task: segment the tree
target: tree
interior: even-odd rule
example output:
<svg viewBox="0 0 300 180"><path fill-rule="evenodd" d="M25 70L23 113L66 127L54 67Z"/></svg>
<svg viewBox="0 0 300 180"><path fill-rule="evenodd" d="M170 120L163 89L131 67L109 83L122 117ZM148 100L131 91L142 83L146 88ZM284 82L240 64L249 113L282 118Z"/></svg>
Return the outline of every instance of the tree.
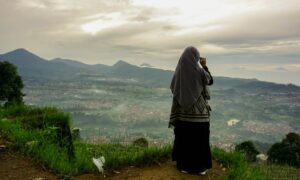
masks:
<svg viewBox="0 0 300 180"><path fill-rule="evenodd" d="M242 143L235 146L235 150L240 152L244 153L249 161L255 161L256 159L256 155L258 155L259 154L258 149L257 151L252 141L244 141L246 142L242 142Z"/></svg>
<svg viewBox="0 0 300 180"><path fill-rule="evenodd" d="M5 105L14 104L23 104L23 99L24 93L23 95L22 90L24 86L21 77L18 75L16 66L8 62L4 61L5 62L0 62L0 101L4 101Z"/></svg>
<svg viewBox="0 0 300 180"><path fill-rule="evenodd" d="M300 136L296 133L290 133L285 136L287 137L281 141L283 142L279 142L272 145L268 152L268 161L270 162L282 164L286 164L300 168Z"/></svg>
<svg viewBox="0 0 300 180"><path fill-rule="evenodd" d="M147 140L148 139L141 137L143 138L140 138L136 139L133 143L133 145L144 147L148 147L148 143L149 144Z"/></svg>

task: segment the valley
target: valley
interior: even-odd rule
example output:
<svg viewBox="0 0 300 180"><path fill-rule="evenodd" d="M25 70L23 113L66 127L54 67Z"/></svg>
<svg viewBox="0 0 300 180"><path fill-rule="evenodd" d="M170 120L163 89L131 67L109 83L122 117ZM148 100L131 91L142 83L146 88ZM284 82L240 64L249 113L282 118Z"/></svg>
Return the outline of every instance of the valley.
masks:
<svg viewBox="0 0 300 180"><path fill-rule="evenodd" d="M46 60L24 49L18 49L0 56L1 61L6 60L16 65L23 79L25 86L24 90L26 103L39 106L53 106L71 114L73 121L73 126L80 129L81 136L84 140L95 143L111 142L120 143L130 143L137 138L144 137L148 139L150 143L158 145L173 142L173 130L168 128L168 122L172 99L172 95L169 86L173 72L165 70L133 65L121 60L111 66L99 64L93 65L84 64L76 61L57 58L53 60ZM247 140L252 140L266 147L280 140L289 132L300 133L300 87L292 84L279 84L251 79L220 77L214 77L215 81L211 89L212 99L210 103L212 108L211 123L211 144L227 149L234 148L234 144Z"/></svg>

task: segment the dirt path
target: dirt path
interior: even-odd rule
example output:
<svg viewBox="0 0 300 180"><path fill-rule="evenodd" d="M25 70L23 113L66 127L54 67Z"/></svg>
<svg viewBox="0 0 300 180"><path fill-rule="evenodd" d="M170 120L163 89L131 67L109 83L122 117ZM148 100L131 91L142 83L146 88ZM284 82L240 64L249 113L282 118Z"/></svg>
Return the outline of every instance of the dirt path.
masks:
<svg viewBox="0 0 300 180"><path fill-rule="evenodd" d="M198 180L215 179L219 179L224 173L219 165L214 161L213 164L213 168L205 176L185 174L177 171L176 166L174 162L169 161L158 165L147 167L140 168L138 167L131 167L125 168L114 174L104 177L100 174L86 174L72 178L75 180L100 180L98 179L125 180ZM29 158L25 157L21 154L7 147L7 145L0 136L0 180L20 180L18 179L26 180L53 180L60 179L56 175L46 170L36 163L35 163Z"/></svg>
<svg viewBox="0 0 300 180"><path fill-rule="evenodd" d="M8 148L6 143L3 143L4 140L0 138L0 179L3 180L52 180L59 179L54 174L49 172L45 170L40 166L35 163L30 159L25 157L21 154Z"/></svg>
<svg viewBox="0 0 300 180"><path fill-rule="evenodd" d="M197 175L185 174L178 171L177 172L176 166L174 162L169 161L155 166L139 168L137 167L132 167L126 168L120 171L119 174L104 178L101 175L87 174L73 178L76 180L83 180L88 179L90 180L103 179L120 180L118 179L131 180L201 180L216 179L220 179L220 178L224 173L219 165L214 161L213 164L213 169L209 170L206 176Z"/></svg>
<svg viewBox="0 0 300 180"><path fill-rule="evenodd" d="M8 153L2 154L2 152L1 151L0 158L0 179L3 180L20 180L18 179L29 180L54 180L58 178L53 174L44 170L36 165L29 159L26 158L19 154L15 153L11 154L12 153Z"/></svg>

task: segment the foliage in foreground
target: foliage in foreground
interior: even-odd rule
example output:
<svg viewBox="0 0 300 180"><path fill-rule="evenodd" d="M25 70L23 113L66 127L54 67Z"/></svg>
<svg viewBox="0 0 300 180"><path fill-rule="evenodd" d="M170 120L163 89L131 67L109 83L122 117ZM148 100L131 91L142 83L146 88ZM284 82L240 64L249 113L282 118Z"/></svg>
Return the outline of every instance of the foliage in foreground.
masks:
<svg viewBox="0 0 300 180"><path fill-rule="evenodd" d="M212 154L214 158L224 165L228 169L226 174L225 179L233 179L254 180L263 179L265 178L264 174L260 172L258 167L252 166L247 162L247 159L245 155L239 152L233 151L235 152L227 152L221 149L217 148L213 148L212 150Z"/></svg>
<svg viewBox="0 0 300 180"><path fill-rule="evenodd" d="M133 145L109 144L100 144L96 145L83 143L79 141L73 142L74 148L74 158L70 159L68 155L68 144L61 145L57 139L57 128L61 122L70 125L70 119L68 115L59 111L54 108L36 108L24 106L0 108L0 133L10 140L14 142L16 148L57 173L64 177L69 177L74 175L98 171L92 162L92 157L97 157L104 156L106 160L105 170L109 171L121 168L127 166L143 166L152 164L163 160L170 159L172 149L171 145L160 147ZM276 170L275 166L254 166L249 164L245 155L239 152L228 152L214 147L212 151L214 158L224 165L227 169L225 179L263 179L277 176L271 176ZM292 170L287 168L290 172Z"/></svg>
<svg viewBox="0 0 300 180"><path fill-rule="evenodd" d="M23 98L24 94L22 92L23 86L24 88L23 82L21 78L18 74L16 66L6 61L2 62L0 62L0 102L4 101L6 105L13 104L22 104L23 102Z"/></svg>
<svg viewBox="0 0 300 180"><path fill-rule="evenodd" d="M295 168L290 166L285 165L271 164L261 164L263 165L259 165L259 170L265 177L265 179L271 179L269 180L277 179L290 180L299 179L300 175L300 173L299 168Z"/></svg>
<svg viewBox="0 0 300 180"><path fill-rule="evenodd" d="M74 150L70 128L70 118L69 114L60 111L55 108L48 107L40 108L22 105L18 106L11 106L1 109L0 114L0 118L5 118L15 124L20 126L20 131L28 131L33 134L37 134L36 136L44 140L40 142L42 142L54 144L58 145L62 149L66 149L67 151L68 158L71 159L74 157Z"/></svg>
<svg viewBox="0 0 300 180"><path fill-rule="evenodd" d="M110 170L117 169L126 166L148 165L152 163L158 162L164 159L170 159L171 146L161 147L143 147L130 145L110 144L100 144L98 145L86 144L79 142L74 142L75 153L75 157L73 160L69 161L67 153L56 145L51 143L40 134L36 132L24 130L19 124L6 121L0 121L0 128L2 133L6 134L9 139L15 142L19 149L26 154L32 157L39 162L41 162L45 165L59 174L66 175L74 175L89 172L96 172L97 170L95 166L92 162L92 157L97 157L104 156L106 159L105 169ZM39 142L32 145L27 145L29 142Z"/></svg>
<svg viewBox="0 0 300 180"><path fill-rule="evenodd" d="M281 164L288 164L288 165L300 168L300 136L296 133L290 133L285 136L287 137L283 139L282 142L276 143L269 149L268 154L269 158L268 159L269 162Z"/></svg>
<svg viewBox="0 0 300 180"><path fill-rule="evenodd" d="M235 148L236 151L243 153L246 155L248 161L253 162L257 161L256 160L256 156L260 153L259 152L255 147L252 141L246 141L236 145Z"/></svg>
<svg viewBox="0 0 300 180"><path fill-rule="evenodd" d="M70 159L68 155L68 146L61 146L60 143L55 142L54 139L57 139L56 128L53 124L49 126L40 115L47 117L45 114L52 112L52 114L58 122L63 121L70 123L67 117L54 109L50 108L35 108L24 106L20 106L18 107L0 108L0 133L5 135L9 140L13 141L16 147L17 148L37 161L42 163L47 167L64 176L70 176L90 172L96 172L97 170L95 166L92 162L92 157L104 156L106 159L105 169L108 170L118 169L124 166L132 166L147 165L170 158L171 150L171 146L159 147L146 147L130 145L110 144L105 144L95 145L82 143L78 141L74 142L74 158ZM54 119L53 122L57 122Z"/></svg>

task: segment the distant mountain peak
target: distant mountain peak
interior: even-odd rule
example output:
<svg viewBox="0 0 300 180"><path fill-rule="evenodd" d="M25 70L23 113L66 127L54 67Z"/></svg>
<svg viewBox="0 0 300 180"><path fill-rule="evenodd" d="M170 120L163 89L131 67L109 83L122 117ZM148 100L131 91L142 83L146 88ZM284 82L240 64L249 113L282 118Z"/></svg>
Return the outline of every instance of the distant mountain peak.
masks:
<svg viewBox="0 0 300 180"><path fill-rule="evenodd" d="M113 66L126 65L130 65L130 64L123 60L120 60L116 62Z"/></svg>
<svg viewBox="0 0 300 180"><path fill-rule="evenodd" d="M27 50L23 48L19 48L14 50L13 50L5 54L15 54L13 53L22 54L33 54Z"/></svg>
<svg viewBox="0 0 300 180"><path fill-rule="evenodd" d="M50 61L56 63L60 63L70 66L80 68L88 68L92 66L89 65L76 60L68 59L61 58L57 57L59 58L55 58Z"/></svg>
<svg viewBox="0 0 300 180"><path fill-rule="evenodd" d="M53 61L57 61L66 60L66 59L58 57L50 60Z"/></svg>
<svg viewBox="0 0 300 180"><path fill-rule="evenodd" d="M153 66L147 63L143 63L139 66L143 67L147 67L152 68Z"/></svg>
<svg viewBox="0 0 300 180"><path fill-rule="evenodd" d="M18 54L21 55L19 54L28 55L34 55L34 54L23 48L20 48L16 49L5 54Z"/></svg>
<svg viewBox="0 0 300 180"><path fill-rule="evenodd" d="M79 61L70 59L66 59L58 57L59 58L55 58L50 61L57 62L61 62L68 63L68 62L72 63L85 64Z"/></svg>
<svg viewBox="0 0 300 180"><path fill-rule="evenodd" d="M30 52L24 48L18 48L12 51L17 51L15 52L19 51L23 51Z"/></svg>
<svg viewBox="0 0 300 180"><path fill-rule="evenodd" d="M42 58L27 50L23 48L19 48L4 54L2 54L0 58L4 60L24 61L44 61L46 60Z"/></svg>
<svg viewBox="0 0 300 180"><path fill-rule="evenodd" d="M119 72L117 73L124 72L126 75L126 72L130 72L131 74L135 72L136 71L140 71L138 70L143 69L141 67L134 65L122 60L120 60L113 65L111 67L112 72Z"/></svg>
<svg viewBox="0 0 300 180"><path fill-rule="evenodd" d="M119 60L119 61L115 63L112 67L112 68L117 69L115 68L126 67L130 67L135 65L133 65L128 63L128 62L121 60Z"/></svg>
<svg viewBox="0 0 300 180"><path fill-rule="evenodd" d="M18 48L12 51L13 53L14 51L17 52L30 52L24 48Z"/></svg>

